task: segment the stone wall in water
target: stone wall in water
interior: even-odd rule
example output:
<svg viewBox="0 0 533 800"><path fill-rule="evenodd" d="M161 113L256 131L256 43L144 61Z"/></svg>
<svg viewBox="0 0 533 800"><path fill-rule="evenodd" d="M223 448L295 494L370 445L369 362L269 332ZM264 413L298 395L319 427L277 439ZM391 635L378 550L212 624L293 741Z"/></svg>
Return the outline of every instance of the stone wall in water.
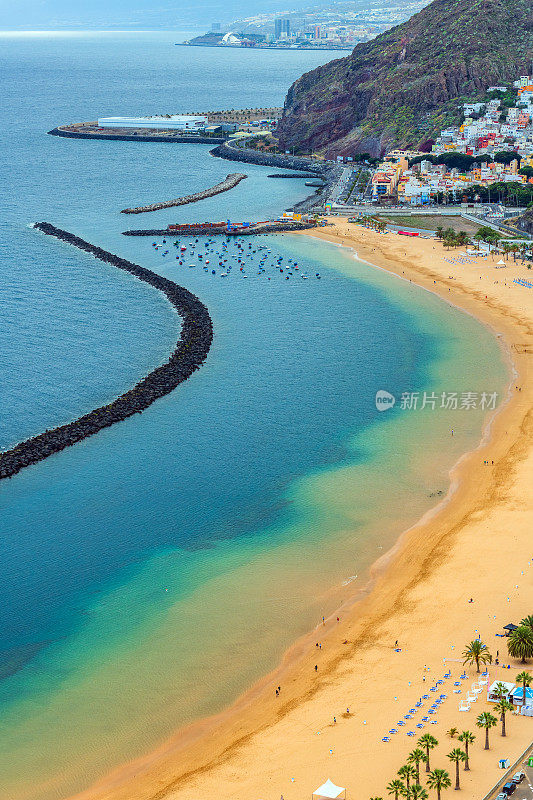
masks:
<svg viewBox="0 0 533 800"><path fill-rule="evenodd" d="M212 322L207 308L194 294L166 278L93 245L70 233L45 222L34 224L37 229L93 255L103 261L126 271L164 293L183 320L181 335L167 362L155 369L129 390L108 404L94 410L72 422L41 433L0 454L0 479L13 476L25 467L38 462L114 424L146 409L157 399L169 393L201 366L208 354L213 336Z"/></svg>

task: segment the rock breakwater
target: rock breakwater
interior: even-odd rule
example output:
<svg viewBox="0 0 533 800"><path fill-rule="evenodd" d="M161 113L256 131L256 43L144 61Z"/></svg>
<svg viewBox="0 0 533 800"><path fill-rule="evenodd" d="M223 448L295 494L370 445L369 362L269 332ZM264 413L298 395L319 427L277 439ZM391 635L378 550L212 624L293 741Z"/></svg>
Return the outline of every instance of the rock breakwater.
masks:
<svg viewBox="0 0 533 800"><path fill-rule="evenodd" d="M128 214L136 214L150 212L172 207L184 205L197 202L201 200L227 191L238 185L243 179L247 178L247 174L237 173L231 173L221 182L209 188L196 193L171 200L138 207L127 208L122 210L121 213Z"/></svg>
<svg viewBox="0 0 533 800"><path fill-rule="evenodd" d="M225 142L210 150L212 156L243 163L250 163L265 166L276 167L312 173L313 176L327 174L331 169L330 165L301 157L288 155L266 153L232 143Z"/></svg>
<svg viewBox="0 0 533 800"><path fill-rule="evenodd" d="M74 235L45 222L40 222L33 226L46 234L53 236L86 252L105 262L125 271L163 292L183 320L180 337L167 362L152 371L132 388L108 404L94 410L72 422L44 432L0 453L0 479L13 476L25 467L38 462L114 424L146 409L157 399L169 393L201 366L208 354L213 336L212 322L207 308L195 295L166 278L93 245Z"/></svg>
<svg viewBox="0 0 533 800"><path fill-rule="evenodd" d="M306 222L295 221L283 223L279 222L263 223L246 227L237 227L229 229L225 227L215 227L208 224L204 225L200 224L196 225L189 224L182 226L177 225L164 229L148 229L123 231L123 235L130 236L165 236L169 237L183 235L223 235L230 236L253 235L272 233L286 232L309 229L316 226L315 220Z"/></svg>

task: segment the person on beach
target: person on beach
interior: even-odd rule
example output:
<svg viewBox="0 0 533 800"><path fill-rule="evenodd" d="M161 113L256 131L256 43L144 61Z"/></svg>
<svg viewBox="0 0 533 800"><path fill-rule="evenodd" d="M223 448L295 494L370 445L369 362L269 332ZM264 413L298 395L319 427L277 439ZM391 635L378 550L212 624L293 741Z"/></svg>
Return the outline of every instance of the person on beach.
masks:
<svg viewBox="0 0 533 800"><path fill-rule="evenodd" d="M314 665L316 666L314 668L316 673L318 670L318 665Z"/></svg>

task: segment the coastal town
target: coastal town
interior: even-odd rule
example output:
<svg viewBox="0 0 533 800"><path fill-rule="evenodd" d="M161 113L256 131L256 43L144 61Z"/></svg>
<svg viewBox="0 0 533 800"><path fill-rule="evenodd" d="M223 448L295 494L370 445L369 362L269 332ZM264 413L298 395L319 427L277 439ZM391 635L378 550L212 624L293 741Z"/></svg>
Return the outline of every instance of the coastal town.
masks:
<svg viewBox="0 0 533 800"><path fill-rule="evenodd" d="M426 151L391 151L375 169L372 178L372 200L421 206L436 202L446 202L490 200L490 186L505 184L493 191L492 199L496 201L514 199L517 206L521 197L533 199L533 77L526 75L515 81L512 87L498 86L488 88L485 102L464 103L464 121L459 125L442 130L436 141L428 141Z"/></svg>

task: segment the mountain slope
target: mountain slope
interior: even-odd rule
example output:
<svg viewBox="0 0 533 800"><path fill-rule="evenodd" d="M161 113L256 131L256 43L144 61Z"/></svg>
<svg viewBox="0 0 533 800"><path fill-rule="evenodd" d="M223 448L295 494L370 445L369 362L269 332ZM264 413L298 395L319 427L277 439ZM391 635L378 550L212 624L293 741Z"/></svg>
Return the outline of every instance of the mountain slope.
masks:
<svg viewBox="0 0 533 800"><path fill-rule="evenodd" d="M346 154L367 151L375 155L394 145L416 145L458 118L461 100L482 95L488 86L514 80L521 74L530 74L533 55L533 5L531 0L436 0L406 22L382 34L370 42L357 45L351 55L324 65L304 75L291 86L287 95L283 117L278 127L281 143L286 148L324 149L333 142L330 152Z"/></svg>

